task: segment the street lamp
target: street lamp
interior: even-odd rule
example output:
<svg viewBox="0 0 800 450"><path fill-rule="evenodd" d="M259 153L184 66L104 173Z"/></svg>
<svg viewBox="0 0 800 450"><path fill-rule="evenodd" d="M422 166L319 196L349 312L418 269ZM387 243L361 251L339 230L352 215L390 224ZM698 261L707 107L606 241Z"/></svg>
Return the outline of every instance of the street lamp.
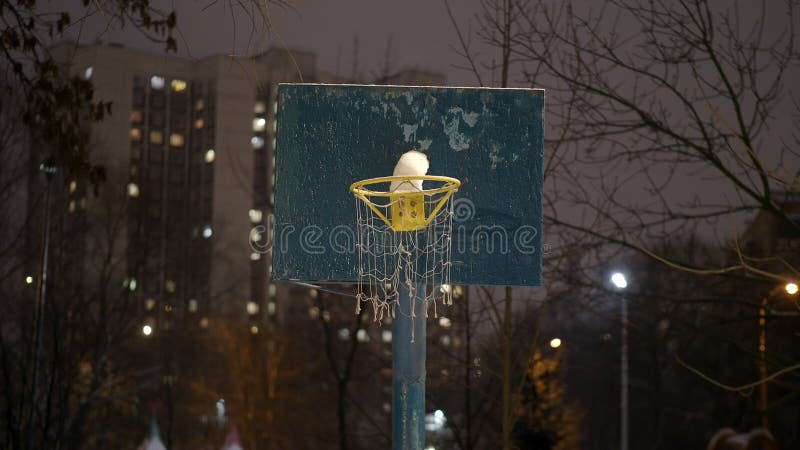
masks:
<svg viewBox="0 0 800 450"><path fill-rule="evenodd" d="M621 450L628 450L628 352L627 335L628 321L627 300L623 293L621 296L621 442L620 446ZM623 273L619 272L614 272L611 277L612 284L620 291L624 290L628 285L627 279Z"/></svg>
<svg viewBox="0 0 800 450"><path fill-rule="evenodd" d="M776 285L767 296L762 297L760 307L758 313L759 337L758 343L759 357L759 378L760 382L759 391L759 409L761 414L762 428L768 429L769 422L767 413L768 407L768 392L766 355L767 343L767 322L768 298L777 295L781 287ZM786 294L794 296L798 293L798 285L794 282L788 282L782 287ZM783 315L775 312L770 315Z"/></svg>
<svg viewBox="0 0 800 450"><path fill-rule="evenodd" d="M558 348L561 346L562 342L560 338L554 338L550 340L550 347L556 349L554 348Z"/></svg>

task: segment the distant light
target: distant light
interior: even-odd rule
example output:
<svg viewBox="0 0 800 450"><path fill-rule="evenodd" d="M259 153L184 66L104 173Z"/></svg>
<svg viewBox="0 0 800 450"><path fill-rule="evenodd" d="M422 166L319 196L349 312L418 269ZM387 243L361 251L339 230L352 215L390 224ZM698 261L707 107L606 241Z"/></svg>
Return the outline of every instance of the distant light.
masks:
<svg viewBox="0 0 800 450"><path fill-rule="evenodd" d="M70 181L69 186L69 191L70 193L74 193L76 191L77 187L77 182L75 181Z"/></svg>
<svg viewBox="0 0 800 450"><path fill-rule="evenodd" d="M255 224L255 223L259 223L262 221L263 217L263 211L258 209L250 209L248 213L251 222Z"/></svg>
<svg viewBox="0 0 800 450"><path fill-rule="evenodd" d="M170 293L174 293L176 290L176 283L172 280L167 280L165 283L165 288L166 292Z"/></svg>
<svg viewBox="0 0 800 450"><path fill-rule="evenodd" d="M254 136L252 137L251 138L251 144L254 149L259 149L264 147L265 141L263 137L258 136Z"/></svg>
<svg viewBox="0 0 800 450"><path fill-rule="evenodd" d="M438 409L431 414L426 414L425 419L425 429L428 431L438 431L444 428L446 423L446 419L445 415L443 411Z"/></svg>
<svg viewBox="0 0 800 450"><path fill-rule="evenodd" d="M350 330L346 328L342 328L338 330L337 334L340 340L345 340L349 339L350 334Z"/></svg>
<svg viewBox="0 0 800 450"><path fill-rule="evenodd" d="M164 78L160 76L152 76L150 79L150 84L151 88L156 89L163 89L165 82Z"/></svg>
<svg viewBox="0 0 800 450"><path fill-rule="evenodd" d="M252 334L258 334L259 330L258 326L254 325L253 324L250 328L251 335Z"/></svg>
<svg viewBox="0 0 800 450"><path fill-rule="evenodd" d="M155 306L156 300L152 298L149 298L145 300L145 309L149 311L150 310L152 310Z"/></svg>
<svg viewBox="0 0 800 450"><path fill-rule="evenodd" d="M153 330L151 326L149 325L144 325L142 328L142 332L145 336L149 336L152 334Z"/></svg>
<svg viewBox="0 0 800 450"><path fill-rule="evenodd" d="M250 260L253 261L257 261L261 259L261 254L257 252L252 252L250 255Z"/></svg>
<svg viewBox="0 0 800 450"><path fill-rule="evenodd" d="M625 289L628 285L625 275L619 272L615 272L611 277L611 282L619 289Z"/></svg>
<svg viewBox="0 0 800 450"><path fill-rule="evenodd" d="M213 149L208 149L205 154L205 162L208 163L212 163L215 159L215 150Z"/></svg>
<svg viewBox="0 0 800 450"><path fill-rule="evenodd" d="M129 197L135 198L139 197L140 192L139 189L138 184L134 183L129 183L127 186L127 192Z"/></svg>
<svg viewBox="0 0 800 450"><path fill-rule="evenodd" d="M444 316L443 316L439 318L439 323L440 327L445 328L449 328L453 325L450 319Z"/></svg>
<svg viewBox="0 0 800 450"><path fill-rule="evenodd" d="M197 129L202 129L204 126L204 120L203 118L199 118L194 121L194 128Z"/></svg>
<svg viewBox="0 0 800 450"><path fill-rule="evenodd" d="M252 301L248 301L246 305L246 310L249 315L257 315L260 309L258 303Z"/></svg>
<svg viewBox="0 0 800 450"><path fill-rule="evenodd" d="M357 340L360 342L367 342L370 340L367 331L364 329L359 329L357 332Z"/></svg>
<svg viewBox="0 0 800 450"><path fill-rule="evenodd" d="M312 319L316 319L318 318L320 313L320 309L318 307L314 306L315 307L310 307L308 311L309 313L309 317Z"/></svg>
<svg viewBox="0 0 800 450"><path fill-rule="evenodd" d="M562 343L561 339L557 338L554 338L550 340L550 347L553 348L558 348L560 347Z"/></svg>
<svg viewBox="0 0 800 450"><path fill-rule="evenodd" d="M211 237L213 234L213 232L212 227L207 225L208 226L204 226L202 230L202 236L207 239Z"/></svg>
<svg viewBox="0 0 800 450"><path fill-rule="evenodd" d="M266 119L261 117L258 117L253 119L252 124L253 131L260 132L265 130L266 126Z"/></svg>
<svg viewBox="0 0 800 450"><path fill-rule="evenodd" d="M785 290L788 294L793 295L797 294L798 292L798 284L797 284L793 282L790 282L785 285Z"/></svg>
<svg viewBox="0 0 800 450"><path fill-rule="evenodd" d="M204 317L199 321L199 326L202 328L207 328L209 324L209 320L208 319Z"/></svg>
<svg viewBox="0 0 800 450"><path fill-rule="evenodd" d="M392 341L392 334L391 330L386 329L382 331L381 336L383 342L386 343L391 343Z"/></svg>
<svg viewBox="0 0 800 450"><path fill-rule="evenodd" d="M269 315L275 315L276 313L276 303L274 302L268 302L267 307L267 311Z"/></svg>
<svg viewBox="0 0 800 450"><path fill-rule="evenodd" d="M442 337L441 335L440 341L441 345L447 347L451 345L451 337L448 335L443 335Z"/></svg>
<svg viewBox="0 0 800 450"><path fill-rule="evenodd" d="M266 107L265 102L261 101L256 101L254 105L253 112L256 114L262 114L266 111Z"/></svg>
<svg viewBox="0 0 800 450"><path fill-rule="evenodd" d="M178 133L171 133L169 137L169 140L170 146L175 147L183 147L185 142L184 137L182 134Z"/></svg>
<svg viewBox="0 0 800 450"><path fill-rule="evenodd" d="M30 285L31 284L33 283L33 277L31 276L26 276L25 281L25 283Z"/></svg>
<svg viewBox="0 0 800 450"><path fill-rule="evenodd" d="M181 92L185 90L187 86L187 85L186 81L179 79L173 79L171 82L171 86L173 91L177 92Z"/></svg>
<svg viewBox="0 0 800 450"><path fill-rule="evenodd" d="M188 303L188 311L191 312L196 312L198 309L198 303L196 299L190 299Z"/></svg>
<svg viewBox="0 0 800 450"><path fill-rule="evenodd" d="M92 78L93 74L93 67L91 66L89 66L85 68L84 73L84 79L88 80Z"/></svg>
<svg viewBox="0 0 800 450"><path fill-rule="evenodd" d="M137 282L135 278L130 278L130 280L128 282L128 287L130 291L135 291L137 287Z"/></svg>
<svg viewBox="0 0 800 450"><path fill-rule="evenodd" d="M449 294L451 291L451 285L447 284L442 284L440 288L440 290L442 293Z"/></svg>

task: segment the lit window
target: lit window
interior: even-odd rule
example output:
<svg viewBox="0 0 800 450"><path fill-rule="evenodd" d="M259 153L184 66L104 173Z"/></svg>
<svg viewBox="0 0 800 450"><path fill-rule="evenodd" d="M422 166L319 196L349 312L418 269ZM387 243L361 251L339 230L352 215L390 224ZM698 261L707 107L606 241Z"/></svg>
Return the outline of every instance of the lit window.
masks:
<svg viewBox="0 0 800 450"><path fill-rule="evenodd" d="M198 303L196 299L190 299L188 303L188 311L191 312L196 312L198 308Z"/></svg>
<svg viewBox="0 0 800 450"><path fill-rule="evenodd" d="M451 320L448 318L443 316L439 318L439 325L443 328L450 328L452 324Z"/></svg>
<svg viewBox="0 0 800 450"><path fill-rule="evenodd" d="M259 330L258 326L254 325L253 324L250 328L251 335L252 334L258 334Z"/></svg>
<svg viewBox="0 0 800 450"><path fill-rule="evenodd" d="M463 290L462 286L455 286L453 289L453 296L456 298L460 298L463 294Z"/></svg>
<svg viewBox="0 0 800 450"><path fill-rule="evenodd" d="M199 326L202 328L207 328L209 324L209 320L208 319L204 317L199 321Z"/></svg>
<svg viewBox="0 0 800 450"><path fill-rule="evenodd" d="M91 66L89 66L85 68L84 73L84 79L88 80L92 78L93 74L93 67Z"/></svg>
<svg viewBox="0 0 800 450"><path fill-rule="evenodd" d="M130 122L133 123L138 123L142 122L143 116L142 117L142 112L137 110L133 110L130 114Z"/></svg>
<svg viewBox="0 0 800 450"><path fill-rule="evenodd" d="M342 328L338 330L337 334L340 340L345 340L349 339L350 333L349 329L345 328Z"/></svg>
<svg viewBox="0 0 800 450"><path fill-rule="evenodd" d="M246 310L249 315L257 315L260 309L258 303L252 301L248 301L246 305Z"/></svg>
<svg viewBox="0 0 800 450"><path fill-rule="evenodd" d="M276 114L277 114L278 110L278 103L279 102L275 101L273 103L273 113Z"/></svg>
<svg viewBox="0 0 800 450"><path fill-rule="evenodd" d="M172 312L173 310L173 306L169 304L168 304L164 306L164 311L167 312Z"/></svg>
<svg viewBox="0 0 800 450"><path fill-rule="evenodd" d="M215 153L214 149L208 149L205 154L205 162L208 163L212 163L215 159Z"/></svg>
<svg viewBox="0 0 800 450"><path fill-rule="evenodd" d="M277 120L273 120L272 123L272 129L273 133L275 133L277 129Z"/></svg>
<svg viewBox="0 0 800 450"><path fill-rule="evenodd" d="M268 293L270 297L274 298L276 294L276 285L274 284L269 284L268 289Z"/></svg>
<svg viewBox="0 0 800 450"><path fill-rule="evenodd" d="M174 293L176 289L176 283L172 280L167 280L165 284L165 288L166 292L170 293Z"/></svg>
<svg viewBox="0 0 800 450"><path fill-rule="evenodd" d="M448 335L443 335L442 337L441 335L440 341L442 346L450 346L451 342L451 337Z"/></svg>
<svg viewBox="0 0 800 450"><path fill-rule="evenodd" d="M329 311L322 311L322 317L323 321L328 322L330 322L331 317Z"/></svg>
<svg viewBox="0 0 800 450"><path fill-rule="evenodd" d="M70 193L74 193L76 191L77 187L77 182L75 181L70 181L69 186L69 191Z"/></svg>
<svg viewBox="0 0 800 450"><path fill-rule="evenodd" d="M195 110L199 111L203 110L204 106L204 100L202 99L197 99L195 102Z"/></svg>
<svg viewBox="0 0 800 450"><path fill-rule="evenodd" d="M275 315L276 313L276 303L274 302L269 302L267 305L267 311L269 315Z"/></svg>
<svg viewBox="0 0 800 450"><path fill-rule="evenodd" d="M252 252L250 255L250 260L253 261L257 261L261 259L261 254L257 252Z"/></svg>
<svg viewBox="0 0 800 450"><path fill-rule="evenodd" d="M152 298L147 298L145 301L145 309L149 311L150 310L152 310L155 306L156 300Z"/></svg>
<svg viewBox="0 0 800 450"><path fill-rule="evenodd" d="M151 326L149 325L144 325L142 328L142 332L145 336L149 336L152 334L153 330Z"/></svg>
<svg viewBox="0 0 800 450"><path fill-rule="evenodd" d="M137 184L135 183L129 183L127 186L127 192L129 196L135 198L139 197L139 188Z"/></svg>
<svg viewBox="0 0 800 450"><path fill-rule="evenodd" d="M204 126L204 120L203 118L199 118L194 121L194 128L197 129L202 129Z"/></svg>
<svg viewBox="0 0 800 450"><path fill-rule="evenodd" d="M165 81L163 77L159 76L152 76L150 79L150 85L152 89L163 89L165 84Z"/></svg>
<svg viewBox="0 0 800 450"><path fill-rule="evenodd" d="M309 308L308 313L309 311L309 317L312 319L316 319L318 318L320 314L320 310L317 306Z"/></svg>
<svg viewBox="0 0 800 450"><path fill-rule="evenodd" d="M137 282L135 278L131 278L128 282L128 287L130 291L135 291L137 287Z"/></svg>
<svg viewBox="0 0 800 450"><path fill-rule="evenodd" d="M141 129L137 128L131 128L130 133L130 139L133 141L141 141L142 137L142 133Z"/></svg>
<svg viewBox="0 0 800 450"><path fill-rule="evenodd" d="M392 331L387 329L382 331L381 336L383 342L386 343L391 343L392 339Z"/></svg>
<svg viewBox="0 0 800 450"><path fill-rule="evenodd" d="M367 342L370 340L367 331L364 329L359 329L357 332L357 340L360 342Z"/></svg>
<svg viewBox="0 0 800 450"><path fill-rule="evenodd" d="M276 138L273 137L272 142L272 148L275 149L276 149ZM273 161L273 165L274 167L274 163Z"/></svg>
<svg viewBox="0 0 800 450"><path fill-rule="evenodd" d="M265 130L266 126L266 119L261 117L260 117L253 119L252 125L253 131L260 132Z"/></svg>
<svg viewBox="0 0 800 450"><path fill-rule="evenodd" d="M175 147L183 147L184 143L184 137L182 134L176 133L172 133L169 138L170 142L170 146Z"/></svg>
<svg viewBox="0 0 800 450"><path fill-rule="evenodd" d="M256 114L262 114L266 111L266 107L265 102L261 101L255 101L253 112Z"/></svg>
<svg viewBox="0 0 800 450"><path fill-rule="evenodd" d="M149 139L150 143L157 144L163 144L163 133L160 131L154 130L149 132Z"/></svg>
<svg viewBox="0 0 800 450"><path fill-rule="evenodd" d="M179 79L173 79L171 82L171 87L174 92L181 92L185 90L187 86L187 85L186 81Z"/></svg>
<svg viewBox="0 0 800 450"><path fill-rule="evenodd" d="M81 209L86 209L87 203L86 197L81 197L79 200L79 204Z"/></svg>
<svg viewBox="0 0 800 450"><path fill-rule="evenodd" d="M262 148L264 146L265 142L264 138L259 136L253 136L251 139L251 144L253 148L258 149Z"/></svg>
<svg viewBox="0 0 800 450"><path fill-rule="evenodd" d="M259 223L261 222L263 217L263 213L261 210L255 209L250 209L249 212L249 217L251 222L254 223Z"/></svg>
<svg viewBox="0 0 800 450"><path fill-rule="evenodd" d="M206 225L208 226L203 227L202 232L202 236L205 238L209 238L213 235L213 231L211 227L211 226Z"/></svg>
<svg viewBox="0 0 800 450"><path fill-rule="evenodd" d="M75 201L73 199L71 202L70 200L68 207L68 211L71 213L75 211L76 205Z"/></svg>
<svg viewBox="0 0 800 450"><path fill-rule="evenodd" d="M26 284L32 284L34 280L32 276L26 276L25 281Z"/></svg>

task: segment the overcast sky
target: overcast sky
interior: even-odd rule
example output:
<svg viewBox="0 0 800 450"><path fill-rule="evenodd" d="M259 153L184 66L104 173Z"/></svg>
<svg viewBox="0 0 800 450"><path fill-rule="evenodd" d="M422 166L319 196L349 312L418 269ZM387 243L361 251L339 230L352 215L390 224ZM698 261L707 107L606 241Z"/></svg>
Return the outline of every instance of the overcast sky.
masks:
<svg viewBox="0 0 800 450"><path fill-rule="evenodd" d="M248 10L230 0L154 0L153 4L165 10L176 9L179 29L179 55L200 58L213 54L248 54L267 47L280 45L279 35L289 48L314 51L318 56L318 68L344 76L352 75L356 37L358 41L359 72L367 80L380 72L385 62L388 44L391 39L391 57L393 69L410 67L444 73L452 85L476 85L475 77L468 72L452 68L463 62L453 49L458 40L442 0L291 0L293 9L270 4L269 10L276 33L268 33L260 17L248 13L253 4L248 0L241 0ZM156 52L163 51L163 47L147 41L131 25L120 30L118 26L107 27L108 17L95 13L80 27L74 27L71 36L75 39L80 31L80 42L91 43L98 38L104 42L116 42L130 47ZM457 19L466 30L480 6L479 0L451 0ZM83 15L87 10L75 6L71 12L74 20ZM63 9L63 2L51 2L51 9ZM88 11L97 11L91 1ZM490 59L488 48L482 54Z"/></svg>

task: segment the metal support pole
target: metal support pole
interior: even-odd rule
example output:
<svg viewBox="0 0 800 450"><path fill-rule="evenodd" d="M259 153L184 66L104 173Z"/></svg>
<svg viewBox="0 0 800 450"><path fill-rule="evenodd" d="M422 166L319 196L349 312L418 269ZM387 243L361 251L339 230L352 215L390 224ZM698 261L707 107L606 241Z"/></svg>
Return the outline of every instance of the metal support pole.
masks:
<svg viewBox="0 0 800 450"><path fill-rule="evenodd" d="M626 298L623 294L621 301L621 393L621 450L628 450L629 444L629 432L628 428L629 424L629 420L628 407L629 409L628 396L629 377L628 368L628 311Z"/></svg>
<svg viewBox="0 0 800 450"><path fill-rule="evenodd" d="M31 380L31 412L27 435L28 448L34 448L34 429L37 412L37 389L42 329L44 325L44 317L46 302L46 295L49 253L50 225L50 203L52 179L56 171L55 167L45 162L40 165L40 171L45 173L47 184L45 188L44 223L42 238L42 252L40 269L37 286L37 295L38 305L36 311L36 317L33 346L34 350Z"/></svg>
<svg viewBox="0 0 800 450"><path fill-rule="evenodd" d="M426 368L426 346L425 285L413 283L398 285L399 303L396 307L392 328L392 450L423 450L425 443L425 390Z"/></svg>
<svg viewBox="0 0 800 450"><path fill-rule="evenodd" d="M765 381L767 377L766 354L766 341L767 337L766 322L767 297L761 299L761 305L759 309L759 318L758 322L759 326L759 372L758 376L760 381L759 392L759 410L761 417L762 427L767 431L769 424L767 411L768 409L768 383Z"/></svg>

